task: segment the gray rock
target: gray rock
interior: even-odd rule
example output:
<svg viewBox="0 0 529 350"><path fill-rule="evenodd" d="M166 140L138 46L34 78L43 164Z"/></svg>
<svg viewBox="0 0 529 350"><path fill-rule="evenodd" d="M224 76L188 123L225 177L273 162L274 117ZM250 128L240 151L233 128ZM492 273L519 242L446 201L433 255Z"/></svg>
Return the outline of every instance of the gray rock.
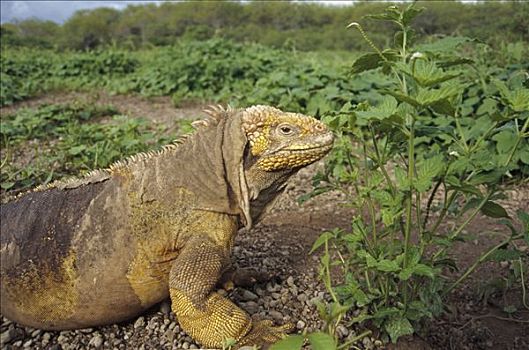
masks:
<svg viewBox="0 0 529 350"><path fill-rule="evenodd" d="M346 327L342 325L338 325L336 329L337 334L339 338L344 338L348 336L349 332L349 331Z"/></svg>
<svg viewBox="0 0 529 350"><path fill-rule="evenodd" d="M14 337L16 333L14 329L13 328L9 328L9 329L1 333L0 338L0 344L4 345L4 344L8 343L13 340Z"/></svg>
<svg viewBox="0 0 529 350"><path fill-rule="evenodd" d="M274 320L279 321L283 321L283 315L279 312L275 310L271 310L270 309L269 314Z"/></svg>
<svg viewBox="0 0 529 350"><path fill-rule="evenodd" d="M296 323L296 328L299 330L303 330L305 328L306 324L304 321L300 320Z"/></svg>
<svg viewBox="0 0 529 350"><path fill-rule="evenodd" d="M23 345L24 348L29 348L31 347L33 343L33 339L30 339L26 341Z"/></svg>
<svg viewBox="0 0 529 350"><path fill-rule="evenodd" d="M258 295L257 295L252 292L248 290L243 290L242 297L245 301L246 300L252 301L258 299Z"/></svg>
<svg viewBox="0 0 529 350"><path fill-rule="evenodd" d="M371 339L367 336L362 339L362 344L363 344L365 349L367 350L371 350L374 349L374 345Z"/></svg>
<svg viewBox="0 0 529 350"><path fill-rule="evenodd" d="M138 329L139 328L144 327L145 324L144 317L142 316L140 317L135 321L134 325L134 329Z"/></svg>
<svg viewBox="0 0 529 350"><path fill-rule="evenodd" d="M99 334L95 334L90 340L89 344L87 345L92 346L95 348L100 348L102 345L104 341L103 337Z"/></svg>
<svg viewBox="0 0 529 350"><path fill-rule="evenodd" d="M171 309L171 305L169 300L164 300L160 305L160 310L164 315L168 315L170 313Z"/></svg>
<svg viewBox="0 0 529 350"><path fill-rule="evenodd" d="M294 278L291 276L289 276L286 281L289 286L291 287L295 286L294 282Z"/></svg>
<svg viewBox="0 0 529 350"><path fill-rule="evenodd" d="M308 299L308 297L305 293L301 293L295 298L298 298L296 299L302 303L306 303Z"/></svg>
<svg viewBox="0 0 529 350"><path fill-rule="evenodd" d="M254 314L258 312L259 311L259 307L257 303L253 301L249 301L245 303L241 303L242 308L245 310L250 314Z"/></svg>

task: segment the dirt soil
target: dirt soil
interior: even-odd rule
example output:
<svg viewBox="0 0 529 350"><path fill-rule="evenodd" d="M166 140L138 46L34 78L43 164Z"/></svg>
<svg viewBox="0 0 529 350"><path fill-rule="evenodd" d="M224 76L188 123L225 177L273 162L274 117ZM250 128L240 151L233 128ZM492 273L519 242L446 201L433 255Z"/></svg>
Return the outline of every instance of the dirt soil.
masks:
<svg viewBox="0 0 529 350"><path fill-rule="evenodd" d="M274 276L272 280L246 289L220 290L257 318L269 318L277 323L294 322L297 332L318 330L322 325L313 302L329 298L318 278L318 256L308 254L313 242L323 231L337 227L347 230L352 213L339 193L330 193L315 198L301 206L297 204L297 197L311 190L311 178L320 164L316 164L300 172L291 182L286 191L270 214L252 230L239 233L232 260L236 266L257 268ZM384 345L374 333L364 337L350 349L529 349L529 311L522 305L522 290L518 284L503 293L495 292L484 301L480 294L485 283L495 276L506 276L510 264L488 263L478 269L476 273L452 293L448 301L448 308L441 318L431 321L420 335L404 338L395 345ZM200 348L179 328L167 300L145 314L123 324L72 331L48 332L20 326L2 317L0 328L2 349L76 349L93 348L116 349L187 349ZM116 107L121 113L134 117L145 117L157 122L165 122L179 118L196 119L203 106L175 109L167 98L148 99L126 96L111 96L106 94L58 93L33 99L1 110L3 116L23 107L34 107L46 103L62 103L85 100ZM450 254L459 262L462 271L474 261L484 249L494 244L507 234L504 228L487 218L479 216L467 230L474 235L473 241L459 244ZM515 208L523 207L528 211L529 185L511 192L505 202L511 214ZM342 326L337 330L342 339L353 338L366 330L357 328L348 329ZM509 316L502 308L513 304L518 311Z"/></svg>

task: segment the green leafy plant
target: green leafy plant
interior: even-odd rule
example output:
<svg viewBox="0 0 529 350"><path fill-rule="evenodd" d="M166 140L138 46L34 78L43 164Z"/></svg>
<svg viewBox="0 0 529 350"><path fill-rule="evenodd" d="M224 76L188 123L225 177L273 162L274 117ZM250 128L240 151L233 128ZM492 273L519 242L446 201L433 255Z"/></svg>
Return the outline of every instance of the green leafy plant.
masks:
<svg viewBox="0 0 529 350"><path fill-rule="evenodd" d="M315 177L315 195L333 189L344 192L355 210L350 229L324 232L314 244L312 251L324 249L321 259L321 276L332 300L326 311L327 331L333 335L336 324L370 323L382 331L392 342L420 330L423 320L437 316L442 312L444 298L485 261L526 259L515 242L528 244L527 214L519 210L515 219L500 204L504 181L527 173L529 145L529 92L526 72L506 72L499 70L493 75L484 75L480 63L456 53L461 46L473 44L471 38L449 37L421 45L413 46L415 36L410 23L422 11L412 5L402 9L391 5L383 13L366 16L371 19L390 22L398 27L392 48L381 50L374 45L359 23L351 23L349 27L357 29L374 51L358 58L352 65L352 74L375 70L385 75L389 85L379 91L384 97L377 103L346 103L339 112L324 118L336 131L340 138L324 172ZM464 271L457 272L457 264L448 253L456 242L465 240L471 223L480 214L497 220L507 228L505 237L485 251ZM342 282L337 285L331 284L331 266L339 266L342 271ZM358 317L349 317L348 310L353 307L362 309ZM444 276L447 270L458 273L459 277L453 280ZM519 277L527 272L520 263ZM515 228L518 220L523 228ZM447 225L447 219L456 224Z"/></svg>
<svg viewBox="0 0 529 350"><path fill-rule="evenodd" d="M120 115L111 107L99 107L71 104L73 105L53 105L43 106L37 109L22 109L14 115L3 117L0 129L0 135L2 142L2 156L0 185L3 191L20 191L61 178L67 175L75 175L99 168L103 168L122 158L169 142L171 137L162 135L164 129L155 129L142 119L133 119ZM100 123L105 119L106 123Z"/></svg>

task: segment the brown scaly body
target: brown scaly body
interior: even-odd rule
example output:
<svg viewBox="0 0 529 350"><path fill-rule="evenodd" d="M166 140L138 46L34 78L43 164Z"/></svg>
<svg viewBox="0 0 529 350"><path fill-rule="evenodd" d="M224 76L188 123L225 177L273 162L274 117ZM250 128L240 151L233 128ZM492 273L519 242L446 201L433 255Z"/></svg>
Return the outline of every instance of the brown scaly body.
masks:
<svg viewBox="0 0 529 350"><path fill-rule="evenodd" d="M1 206L1 311L3 315L22 324L43 329L67 329L89 327L123 321L139 314L154 304L170 296L173 309L183 329L205 347L220 347L225 338L233 338L240 344L261 344L275 341L283 336L288 326L273 327L270 321L253 322L247 314L226 298L214 292L215 285L228 269L233 242L239 228L256 222L285 186L286 180L300 168L322 158L332 148L333 136L324 125L313 118L264 106L255 106L242 110L226 110L219 108L209 111L211 118L197 123L199 130L180 145L169 145L160 151L137 155L80 179L58 182L23 195Z"/></svg>

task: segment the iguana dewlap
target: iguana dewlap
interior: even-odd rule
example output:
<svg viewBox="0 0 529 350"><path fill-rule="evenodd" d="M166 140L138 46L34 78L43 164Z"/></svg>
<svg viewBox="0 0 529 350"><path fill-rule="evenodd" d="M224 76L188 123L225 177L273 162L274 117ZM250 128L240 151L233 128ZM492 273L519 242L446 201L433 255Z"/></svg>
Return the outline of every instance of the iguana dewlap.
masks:
<svg viewBox="0 0 529 350"><path fill-rule="evenodd" d="M1 313L8 318L31 327L55 330L90 327L118 322L134 317L153 305L170 296L173 309L182 328L205 347L220 347L225 339L232 338L243 344L258 344L274 341L282 337L287 327L273 327L270 321L256 322L227 298L214 292L216 283L229 266L232 247L238 229L256 222L283 189L288 178L301 168L323 157L332 148L333 136L326 126L312 117L286 112L267 106L255 106L242 110L226 110L218 108L209 112L210 118L198 123L198 131L179 145L171 144L159 151L139 154L106 169L93 172L84 178L54 183L21 196L1 207Z"/></svg>

